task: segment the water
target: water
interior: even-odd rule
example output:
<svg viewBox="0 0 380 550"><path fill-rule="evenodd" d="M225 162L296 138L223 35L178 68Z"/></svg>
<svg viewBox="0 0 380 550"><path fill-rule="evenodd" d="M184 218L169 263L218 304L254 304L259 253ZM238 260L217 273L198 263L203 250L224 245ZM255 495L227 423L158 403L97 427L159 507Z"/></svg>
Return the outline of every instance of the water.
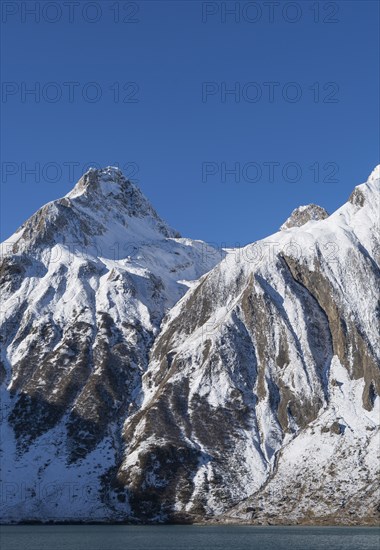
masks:
<svg viewBox="0 0 380 550"><path fill-rule="evenodd" d="M375 528L337 527L265 527L243 526L114 526L87 525L44 526L33 525L29 526L0 526L0 540L1 550L209 550L380 550L380 530Z"/></svg>

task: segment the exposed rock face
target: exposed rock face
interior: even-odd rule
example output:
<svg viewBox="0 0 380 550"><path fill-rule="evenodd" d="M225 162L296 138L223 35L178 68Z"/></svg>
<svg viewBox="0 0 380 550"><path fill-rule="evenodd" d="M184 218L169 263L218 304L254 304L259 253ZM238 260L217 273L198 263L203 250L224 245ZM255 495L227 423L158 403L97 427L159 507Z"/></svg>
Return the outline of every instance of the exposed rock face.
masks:
<svg viewBox="0 0 380 550"><path fill-rule="evenodd" d="M313 204L308 205L299 207L294 210L291 215L284 223L279 229L282 230L291 228L296 227L300 227L310 221L319 221L327 218L329 215L325 209L317 205Z"/></svg>
<svg viewBox="0 0 380 550"><path fill-rule="evenodd" d="M115 169L88 172L69 195L42 208L11 238L0 266L0 280L6 312L2 326L3 434L6 455L2 458L3 486L8 491L4 519L87 519L153 521L197 521L373 523L378 519L380 377L379 306L379 180L374 171L367 183L356 188L349 201L331 216L315 205L293 212L284 231L246 247L221 254L199 242L181 239L158 216L138 190ZM66 483L53 507L44 494L47 484ZM7 485L17 482L14 496ZM316 223L303 228L310 219Z"/></svg>

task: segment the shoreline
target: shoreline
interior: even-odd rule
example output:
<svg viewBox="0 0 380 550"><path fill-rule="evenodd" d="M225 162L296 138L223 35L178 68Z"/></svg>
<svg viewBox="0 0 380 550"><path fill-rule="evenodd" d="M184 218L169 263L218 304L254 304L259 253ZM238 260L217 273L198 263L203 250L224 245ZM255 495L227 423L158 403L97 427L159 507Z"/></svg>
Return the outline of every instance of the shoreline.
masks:
<svg viewBox="0 0 380 550"><path fill-rule="evenodd" d="M34 520L29 520L0 522L0 527L13 526L29 526L33 525L44 526L83 526L87 525L102 526L127 526L136 527L179 526L214 527L235 526L264 528L269 527L291 527L298 528L296 527L337 528L371 528L380 529L380 522L372 521L357 523L353 522L347 523L327 521L303 522L280 522L275 523L267 522L256 523L247 521L221 521L215 520L205 521L181 522L177 521L157 522L123 521L112 521L90 520L86 521L66 520Z"/></svg>

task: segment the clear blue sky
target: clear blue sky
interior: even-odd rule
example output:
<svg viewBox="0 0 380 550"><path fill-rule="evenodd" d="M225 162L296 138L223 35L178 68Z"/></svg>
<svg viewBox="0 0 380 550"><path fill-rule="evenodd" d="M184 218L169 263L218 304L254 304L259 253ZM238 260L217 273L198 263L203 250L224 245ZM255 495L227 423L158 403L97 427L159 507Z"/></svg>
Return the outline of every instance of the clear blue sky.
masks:
<svg viewBox="0 0 380 550"><path fill-rule="evenodd" d="M125 166L162 217L185 236L231 245L245 244L274 232L297 205L315 202L332 211L346 200L354 185L364 181L378 161L379 139L379 5L377 1L300 2L239 2L111 2L74 2L71 8L60 2L2 2L2 237L7 238L24 220L45 203L69 192L86 164ZM268 163L275 163L272 179ZM26 92L37 85L35 95ZM28 12L37 5L38 14ZM37 174L29 173L37 163ZM235 14L228 12L236 3ZM235 167L236 174L225 173ZM234 88L235 94L225 92Z"/></svg>

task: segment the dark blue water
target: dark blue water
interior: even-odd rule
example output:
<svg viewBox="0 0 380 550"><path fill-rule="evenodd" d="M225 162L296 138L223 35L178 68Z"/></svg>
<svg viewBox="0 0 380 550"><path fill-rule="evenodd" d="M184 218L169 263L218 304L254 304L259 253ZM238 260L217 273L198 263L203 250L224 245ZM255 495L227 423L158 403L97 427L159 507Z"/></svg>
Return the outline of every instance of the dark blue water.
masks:
<svg viewBox="0 0 380 550"><path fill-rule="evenodd" d="M380 530L375 528L315 527L267 527L233 526L79 526L1 526L0 531L1 550L208 550L380 550Z"/></svg>

